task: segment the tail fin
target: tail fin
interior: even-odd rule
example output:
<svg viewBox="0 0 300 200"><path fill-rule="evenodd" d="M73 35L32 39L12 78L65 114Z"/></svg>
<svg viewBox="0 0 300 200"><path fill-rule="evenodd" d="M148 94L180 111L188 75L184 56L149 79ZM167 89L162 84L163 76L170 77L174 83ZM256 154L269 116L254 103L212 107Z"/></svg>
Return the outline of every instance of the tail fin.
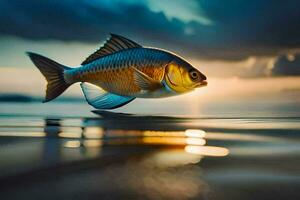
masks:
<svg viewBox="0 0 300 200"><path fill-rule="evenodd" d="M54 99L64 92L71 84L69 84L65 81L64 76L64 70L70 69L71 68L62 65L50 59L35 53L27 52L27 54L35 65L40 71L44 76L48 82L47 87L45 99L43 102L47 102L52 100Z"/></svg>

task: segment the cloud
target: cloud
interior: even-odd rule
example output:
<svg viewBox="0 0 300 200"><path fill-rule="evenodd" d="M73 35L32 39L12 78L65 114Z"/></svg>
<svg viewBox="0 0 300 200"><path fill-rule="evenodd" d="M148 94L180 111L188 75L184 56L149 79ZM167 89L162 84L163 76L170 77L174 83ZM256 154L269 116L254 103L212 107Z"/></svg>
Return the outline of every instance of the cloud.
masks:
<svg viewBox="0 0 300 200"><path fill-rule="evenodd" d="M4 25L0 27L0 33L18 36L31 39L54 39L68 41L99 42L99 40L107 37L108 33L113 32L130 35L138 35L148 38L150 37L164 39L163 37L169 34L176 35L182 34L184 29L184 23L179 20L168 20L165 15L161 12L156 13L151 11L146 5L139 3L126 3L126 1L106 1L68 0L62 1L58 0L44 1L40 1L30 0L26 1L18 0L4 0L0 2L0 23ZM13 11L14 15L11 14Z"/></svg>
<svg viewBox="0 0 300 200"><path fill-rule="evenodd" d="M114 0L108 1L82 0L50 0L46 1L26 0L1 0L0 5L0 35L11 35L33 40L48 40L77 41L91 43L99 42L107 37L110 32L121 34L134 39L140 43L170 49L183 55L199 59L217 59L236 60L245 59L251 56L273 56L285 53L294 49L300 49L300 27L298 23L300 19L300 1L295 0L277 1L271 3L267 0L229 0L225 2L221 0L209 0L193 1L197 6L198 10L193 9L192 12L195 19L205 19L212 23L205 24L190 17L185 19L178 17L168 17L171 11L163 12L167 9L153 9L148 1L139 1L135 0L125 1ZM191 4L184 8L181 0L177 7L178 12L187 11ZM167 6L166 2L161 6Z"/></svg>
<svg viewBox="0 0 300 200"><path fill-rule="evenodd" d="M245 63L244 68L238 76L245 78L251 78L266 77L271 75L272 66L273 66L276 59L275 57L250 57L247 61L247 63Z"/></svg>
<svg viewBox="0 0 300 200"><path fill-rule="evenodd" d="M205 16L205 14L197 0L180 0L172 1L172 3L171 4L169 0L148 0L146 3L150 10L157 12L161 11L165 14L168 19L173 19L171 18L179 19L185 22L194 21L198 22L201 24L207 25L211 25L213 22Z"/></svg>
<svg viewBox="0 0 300 200"><path fill-rule="evenodd" d="M298 55L280 56L274 65L274 66L272 69L272 75L277 76L299 76L300 74L300 56L298 53Z"/></svg>
<svg viewBox="0 0 300 200"><path fill-rule="evenodd" d="M256 78L260 77L279 76L299 76L300 74L300 54L290 54L286 55L282 55L277 57L252 57L247 60L243 64L243 66L244 70L240 70L240 72L237 76L245 78Z"/></svg>

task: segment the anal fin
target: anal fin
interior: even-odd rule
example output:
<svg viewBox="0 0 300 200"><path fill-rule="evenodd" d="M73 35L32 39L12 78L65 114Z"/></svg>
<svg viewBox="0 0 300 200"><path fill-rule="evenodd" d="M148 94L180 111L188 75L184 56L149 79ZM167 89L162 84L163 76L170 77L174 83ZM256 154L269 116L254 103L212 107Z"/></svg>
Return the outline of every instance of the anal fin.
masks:
<svg viewBox="0 0 300 200"><path fill-rule="evenodd" d="M81 83L81 87L87 102L92 106L97 109L113 109L118 108L124 105L125 105L135 99L135 97L130 97L122 96L111 93L108 92L97 86L91 84L85 83Z"/></svg>

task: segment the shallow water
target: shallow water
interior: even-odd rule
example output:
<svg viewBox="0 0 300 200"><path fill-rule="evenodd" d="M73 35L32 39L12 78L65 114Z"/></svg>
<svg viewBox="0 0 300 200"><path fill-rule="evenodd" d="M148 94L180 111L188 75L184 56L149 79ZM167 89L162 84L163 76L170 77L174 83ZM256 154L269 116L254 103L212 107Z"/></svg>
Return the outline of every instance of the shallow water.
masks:
<svg viewBox="0 0 300 200"><path fill-rule="evenodd" d="M91 112L83 105L69 105L56 103L45 106L38 104L1 104L0 125L0 191L1 199L53 199L57 198L72 199L231 199L300 199L299 191L300 187L300 117L297 110L279 107L274 115L274 110L262 109L260 116L254 116L254 112L249 115L232 115L228 112L223 112L218 115L207 113L197 116L127 114L97 111Z"/></svg>

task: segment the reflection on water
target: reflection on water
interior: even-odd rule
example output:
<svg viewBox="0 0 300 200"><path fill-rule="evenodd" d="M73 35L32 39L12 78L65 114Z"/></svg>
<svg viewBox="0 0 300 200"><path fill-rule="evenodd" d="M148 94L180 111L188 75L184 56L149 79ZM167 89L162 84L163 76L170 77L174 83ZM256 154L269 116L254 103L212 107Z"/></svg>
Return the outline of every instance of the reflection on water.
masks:
<svg viewBox="0 0 300 200"><path fill-rule="evenodd" d="M81 146L80 143L81 145L80 141L73 141L69 140L71 141L66 141L63 146L69 148L77 148Z"/></svg>
<svg viewBox="0 0 300 200"><path fill-rule="evenodd" d="M98 126L76 127L61 127L60 123L55 119L55 124L51 124L47 118L46 120L44 132L48 135L52 135L56 134L57 137L66 138L77 138L81 140L70 140L63 143L63 147L70 148L88 148L97 147L99 148L104 145L157 145L166 146L173 149L174 147L181 148L187 153L195 154L203 156L227 156L229 152L228 148L213 146L206 146L206 131L199 129L187 129L184 131L167 131L145 130L121 130L123 129L112 130L105 127ZM89 119L84 119L85 123L89 123Z"/></svg>
<svg viewBox="0 0 300 200"><path fill-rule="evenodd" d="M105 126L105 124L101 118L97 119L91 119L87 118L83 120L83 124L92 124L96 122L98 126L63 126L60 119L50 119L46 118L44 125L44 133L30 132L17 133L15 132L7 133L1 132L1 136L6 136L21 137L25 136L30 137L52 137L70 139L62 143L62 146L66 148L100 148L105 145L156 145L165 146L171 148L181 148L187 153L195 154L203 156L226 156L229 154L229 150L223 147L211 146L207 146L206 137L207 135L205 131L200 129L187 129L183 131L178 131L170 130L166 131L148 130L132 130L128 124L124 124L124 127L128 130L118 129L111 129ZM117 114L118 118L126 119L129 115L123 115ZM112 112L108 115L112 117ZM152 120L156 118L153 116ZM140 123L141 119L137 121ZM128 117L132 119L132 116ZM76 140L70 140L72 139L78 139Z"/></svg>
<svg viewBox="0 0 300 200"><path fill-rule="evenodd" d="M22 132L18 132L15 127L3 126L1 127L0 136L11 137L41 137L62 139L62 141L52 142L45 141L45 148L49 148L49 145L56 143L55 144L65 148L102 148L105 146L133 145L156 146L172 149L176 148L188 153L204 156L228 156L229 150L224 147L208 146L206 137L207 133L201 129L186 129L177 126L182 119L170 117L152 117L154 116L138 117L133 115L123 114L116 114L107 112L103 112L99 118L86 118L81 121L77 121L75 124L69 119L62 119L46 118L44 121L44 126L40 128L44 131L42 132L33 131L33 129L39 129L39 126L21 126L19 127ZM175 125L173 130L167 127L163 127L161 126L167 123L171 125ZM152 125L154 121L159 126L153 126L154 128L150 129L149 123ZM145 125L141 128L137 129L136 125ZM164 128L170 130L160 130ZM225 151L220 154L220 150ZM62 153L62 151L57 151L57 153Z"/></svg>
<svg viewBox="0 0 300 200"><path fill-rule="evenodd" d="M210 156L227 156L229 154L229 150L226 148L210 146L201 146L189 145L185 147L185 151L189 153L197 154L201 155Z"/></svg>
<svg viewBox="0 0 300 200"><path fill-rule="evenodd" d="M24 195L30 197L34 194L42 198L45 191L50 200L64 196L71 199L73 194L79 195L83 193L90 195L92 199L99 199L99 196L110 199L209 199L213 196L223 199L237 199L226 197L233 194L243 199L250 199L252 193L258 190L263 190L270 198L263 195L254 199L281 199L273 195L272 188L267 180L258 174L271 174L273 178L272 184L279 185L284 188L296 188L298 183L296 169L299 164L300 149L299 144L299 119L293 118L295 123L290 126L291 121L284 119L242 119L206 119L153 116L141 116L97 111L99 116L92 118L14 118L17 123L0 117L0 191L3 196L12 199L18 199ZM48 188L54 186L59 191L49 194ZM23 185L27 185L26 194L22 191ZM58 174L64 178L60 179L52 179ZM252 182L247 180L247 174L251 174ZM298 193L288 193L296 198ZM277 124L269 129L271 123ZM257 186L264 183L263 187Z"/></svg>
<svg viewBox="0 0 300 200"><path fill-rule="evenodd" d="M16 131L12 132L8 131L9 132L2 131L4 132L0 132L0 136L15 137L45 137L46 135L45 133L41 132L32 132L28 133L24 132L14 132Z"/></svg>

